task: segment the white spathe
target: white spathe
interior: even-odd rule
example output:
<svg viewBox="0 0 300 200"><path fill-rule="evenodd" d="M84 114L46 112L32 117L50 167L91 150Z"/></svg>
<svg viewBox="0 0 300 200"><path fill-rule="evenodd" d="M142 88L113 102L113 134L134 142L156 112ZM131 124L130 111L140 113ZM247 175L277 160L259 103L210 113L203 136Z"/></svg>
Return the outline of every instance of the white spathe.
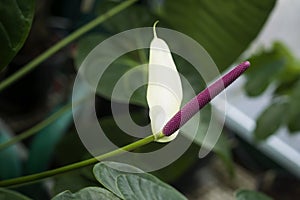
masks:
<svg viewBox="0 0 300 200"><path fill-rule="evenodd" d="M162 131L163 127L171 118L175 113L179 111L182 99L183 94L182 90L182 86L179 73L174 62L169 48L165 41L157 37L155 30L155 24L154 26L154 37L150 45L149 65L148 74L147 100L149 108L149 114L151 122L152 133L154 134L158 133ZM168 137L164 137L156 141L160 142L168 142L176 138L178 131Z"/></svg>

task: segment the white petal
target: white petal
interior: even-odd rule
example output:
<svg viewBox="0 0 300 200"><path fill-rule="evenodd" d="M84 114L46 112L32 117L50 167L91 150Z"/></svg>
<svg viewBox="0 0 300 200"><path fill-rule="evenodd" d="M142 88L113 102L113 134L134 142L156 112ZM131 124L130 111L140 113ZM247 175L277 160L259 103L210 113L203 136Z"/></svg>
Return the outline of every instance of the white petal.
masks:
<svg viewBox="0 0 300 200"><path fill-rule="evenodd" d="M163 127L174 114L179 111L182 98L182 87L180 77L168 46L165 41L157 37L154 31L154 38L151 43L150 48L150 52L148 76L147 100L149 108L149 114L151 121L151 125L153 134L161 132ZM172 140L178 135L178 131L173 134L173 135L159 139L158 142L168 142Z"/></svg>

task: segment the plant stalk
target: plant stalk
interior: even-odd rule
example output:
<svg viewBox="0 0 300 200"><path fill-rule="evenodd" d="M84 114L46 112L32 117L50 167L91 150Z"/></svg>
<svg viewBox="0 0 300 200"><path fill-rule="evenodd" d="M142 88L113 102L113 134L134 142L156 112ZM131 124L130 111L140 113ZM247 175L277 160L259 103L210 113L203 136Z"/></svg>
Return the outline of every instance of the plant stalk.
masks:
<svg viewBox="0 0 300 200"><path fill-rule="evenodd" d="M160 138L164 136L161 132L159 134L146 137L123 147L112 151L101 155L94 158L89 159L75 163L58 168L39 173L34 174L16 178L0 181L0 187L10 187L19 185L35 181L37 181L53 176L67 172L77 169L81 168L97 163L97 162L108 158L111 157L119 155L128 151L131 151L139 147L141 147L154 141L156 137Z"/></svg>

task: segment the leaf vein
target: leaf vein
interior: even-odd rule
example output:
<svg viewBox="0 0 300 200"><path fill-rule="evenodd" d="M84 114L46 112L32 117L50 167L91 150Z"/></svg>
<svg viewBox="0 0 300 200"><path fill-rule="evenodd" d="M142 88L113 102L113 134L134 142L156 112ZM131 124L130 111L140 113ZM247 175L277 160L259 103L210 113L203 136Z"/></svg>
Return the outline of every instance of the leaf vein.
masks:
<svg viewBox="0 0 300 200"><path fill-rule="evenodd" d="M12 42L10 38L7 30L3 24L4 23L0 22L0 30L3 30L1 31L5 34L4 35L8 42L9 47L15 51L15 47L12 46Z"/></svg>

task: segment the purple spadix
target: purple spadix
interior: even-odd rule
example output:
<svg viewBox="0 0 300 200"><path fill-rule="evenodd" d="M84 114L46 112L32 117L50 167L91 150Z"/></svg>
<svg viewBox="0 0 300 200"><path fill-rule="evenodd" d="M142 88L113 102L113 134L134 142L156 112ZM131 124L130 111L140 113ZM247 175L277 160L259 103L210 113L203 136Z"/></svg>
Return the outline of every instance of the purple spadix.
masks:
<svg viewBox="0 0 300 200"><path fill-rule="evenodd" d="M241 75L245 72L250 65L250 61L245 61L237 66L229 72L219 79L212 84L192 99L179 110L166 124L163 128L162 132L165 136L169 136L173 134L175 132L181 127L200 110L221 92L233 82Z"/></svg>

